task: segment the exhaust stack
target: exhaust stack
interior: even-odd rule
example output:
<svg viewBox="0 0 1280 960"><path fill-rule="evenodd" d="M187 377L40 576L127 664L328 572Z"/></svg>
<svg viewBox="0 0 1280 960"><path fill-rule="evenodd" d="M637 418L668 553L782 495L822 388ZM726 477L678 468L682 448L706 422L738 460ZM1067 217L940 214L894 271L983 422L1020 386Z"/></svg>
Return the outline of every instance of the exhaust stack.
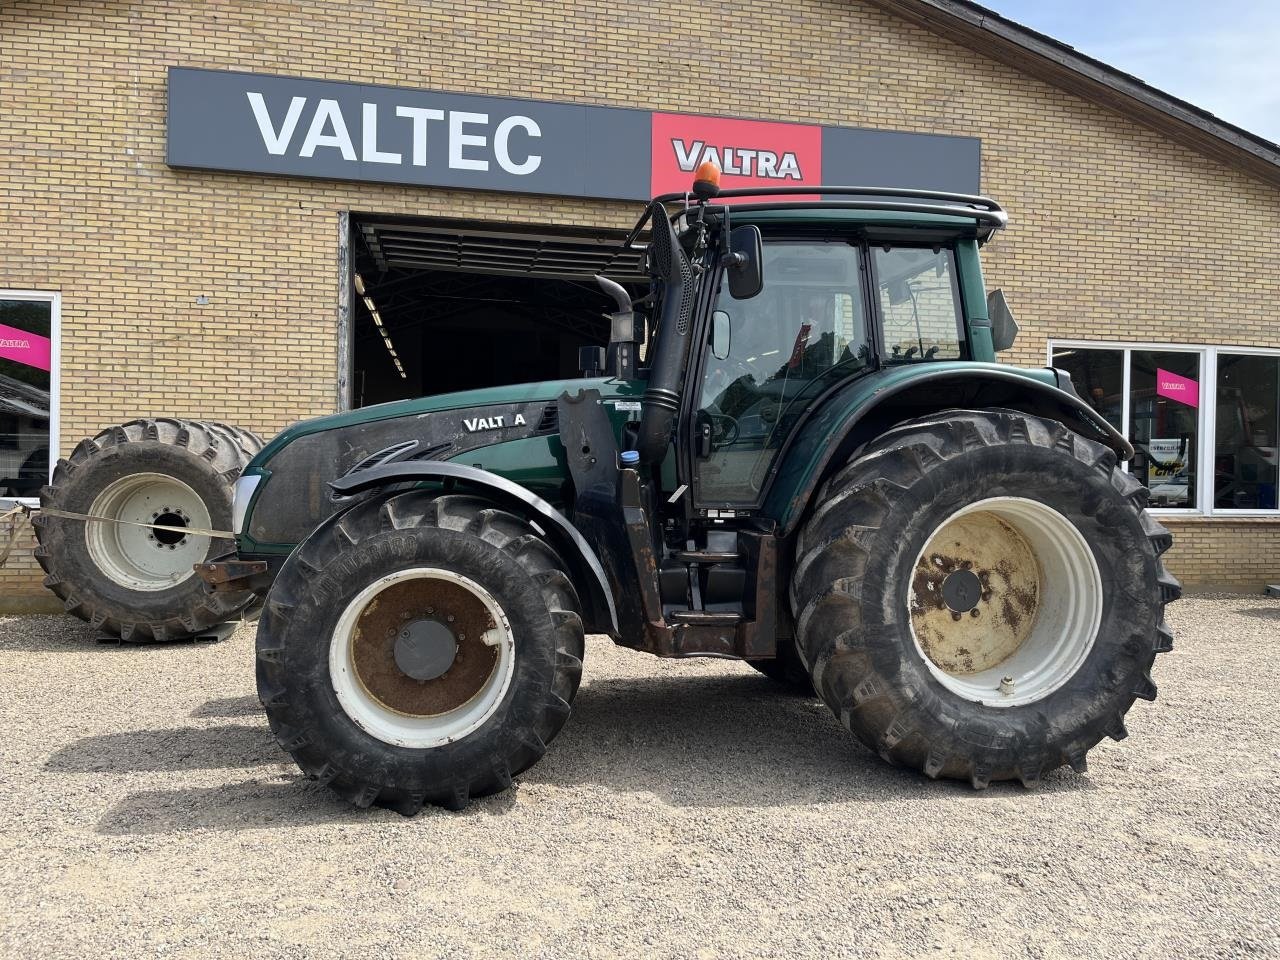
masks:
<svg viewBox="0 0 1280 960"><path fill-rule="evenodd" d="M690 347L690 328L694 291L692 266L679 243L664 206L656 202L653 206L651 239L649 253L651 273L663 283L662 305L656 329L647 388L643 396L641 421L636 446L642 465L653 465L661 462L665 457L680 404L680 395Z"/></svg>

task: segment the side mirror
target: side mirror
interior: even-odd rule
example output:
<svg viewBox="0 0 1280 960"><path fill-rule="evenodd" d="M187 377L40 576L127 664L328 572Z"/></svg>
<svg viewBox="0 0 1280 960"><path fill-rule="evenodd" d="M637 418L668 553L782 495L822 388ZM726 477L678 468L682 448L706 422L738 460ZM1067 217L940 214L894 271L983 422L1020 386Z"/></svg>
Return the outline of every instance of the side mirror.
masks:
<svg viewBox="0 0 1280 960"><path fill-rule="evenodd" d="M994 350L998 352L1007 350L1012 347L1019 331L1019 327L1008 305L1001 289L995 289L989 293L987 299L988 315L991 327Z"/></svg>
<svg viewBox="0 0 1280 960"><path fill-rule="evenodd" d="M756 225L744 225L732 229L729 234L729 245L730 255L735 261L727 271L730 293L734 299L741 300L753 298L761 292L764 283L762 241L761 232Z"/></svg>
<svg viewBox="0 0 1280 960"><path fill-rule="evenodd" d="M731 321L728 313L722 310L715 310L711 318L711 352L716 359L723 360L728 356L731 346Z"/></svg>

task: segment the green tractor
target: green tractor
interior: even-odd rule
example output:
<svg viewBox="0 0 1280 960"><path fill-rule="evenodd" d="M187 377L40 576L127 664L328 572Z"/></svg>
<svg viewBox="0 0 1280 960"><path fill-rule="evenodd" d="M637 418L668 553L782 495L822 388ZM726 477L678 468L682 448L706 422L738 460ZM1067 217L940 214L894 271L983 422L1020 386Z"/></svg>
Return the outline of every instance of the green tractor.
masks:
<svg viewBox="0 0 1280 960"><path fill-rule="evenodd" d="M1181 589L1160 563L1172 537L1145 512L1147 490L1119 466L1134 449L1079 397L1065 372L994 364L1017 330L999 292L986 296L978 250L1007 219L988 198L920 191L822 187L718 190L716 170L700 170L692 195L662 195L648 204L627 245L647 234L650 292L635 303L619 284L599 278L616 299L610 346L585 351L583 379L478 390L387 404L298 423L267 443L237 480L233 514L238 551L196 568L218 593L266 596L257 635L257 689L276 738L306 772L361 807L377 803L411 815L427 803L453 808L505 788L542 756L571 713L589 631L655 656L740 658L778 681L812 687L847 729L886 760L935 778L1032 783L1064 763L1083 771L1087 752L1104 737L1124 738L1124 717L1136 698L1154 699L1151 665L1173 642L1162 611Z"/></svg>

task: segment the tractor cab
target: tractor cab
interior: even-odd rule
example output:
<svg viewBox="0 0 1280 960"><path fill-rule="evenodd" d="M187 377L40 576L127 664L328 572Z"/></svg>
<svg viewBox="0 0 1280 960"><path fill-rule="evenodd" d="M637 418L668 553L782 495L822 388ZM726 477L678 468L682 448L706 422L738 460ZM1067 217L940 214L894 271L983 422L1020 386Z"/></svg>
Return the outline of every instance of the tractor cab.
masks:
<svg viewBox="0 0 1280 960"><path fill-rule="evenodd" d="M719 190L719 169L704 163L689 194L657 197L646 209L627 244L649 226L648 266L653 282L646 318L620 295L606 373L646 379L641 420L625 425L619 438L620 492L599 493L609 485L593 474L599 443L565 443L578 494L572 515L598 539L616 585L641 582L641 590L619 590L627 610L620 620L624 643L665 655L769 656L791 626L775 595L780 551L812 489L790 459L794 451L811 461L816 440L853 441L831 435L832 410L844 411L917 367L941 372L995 361L994 343L977 250L1007 219L998 204L984 198L918 191L859 188L784 188ZM635 522L628 545L608 542L610 500L620 500ZM561 430L579 428L592 407L563 403ZM1004 310L1001 343L1010 344L1012 317ZM645 576L632 553L642 544L640 567L652 562L654 572ZM642 369L634 369L642 340L649 345ZM601 422L596 441L607 437Z"/></svg>

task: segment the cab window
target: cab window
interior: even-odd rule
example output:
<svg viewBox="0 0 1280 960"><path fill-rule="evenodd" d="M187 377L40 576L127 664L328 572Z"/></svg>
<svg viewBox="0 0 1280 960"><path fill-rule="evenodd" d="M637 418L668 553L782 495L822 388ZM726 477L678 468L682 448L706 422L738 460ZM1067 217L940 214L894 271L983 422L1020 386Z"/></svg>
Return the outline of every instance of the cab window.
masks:
<svg viewBox="0 0 1280 960"><path fill-rule="evenodd" d="M936 360L955 360L963 357L964 335L963 320L953 251L943 248L899 246L875 246L873 250L879 302L883 326L883 363L889 365Z"/></svg>

